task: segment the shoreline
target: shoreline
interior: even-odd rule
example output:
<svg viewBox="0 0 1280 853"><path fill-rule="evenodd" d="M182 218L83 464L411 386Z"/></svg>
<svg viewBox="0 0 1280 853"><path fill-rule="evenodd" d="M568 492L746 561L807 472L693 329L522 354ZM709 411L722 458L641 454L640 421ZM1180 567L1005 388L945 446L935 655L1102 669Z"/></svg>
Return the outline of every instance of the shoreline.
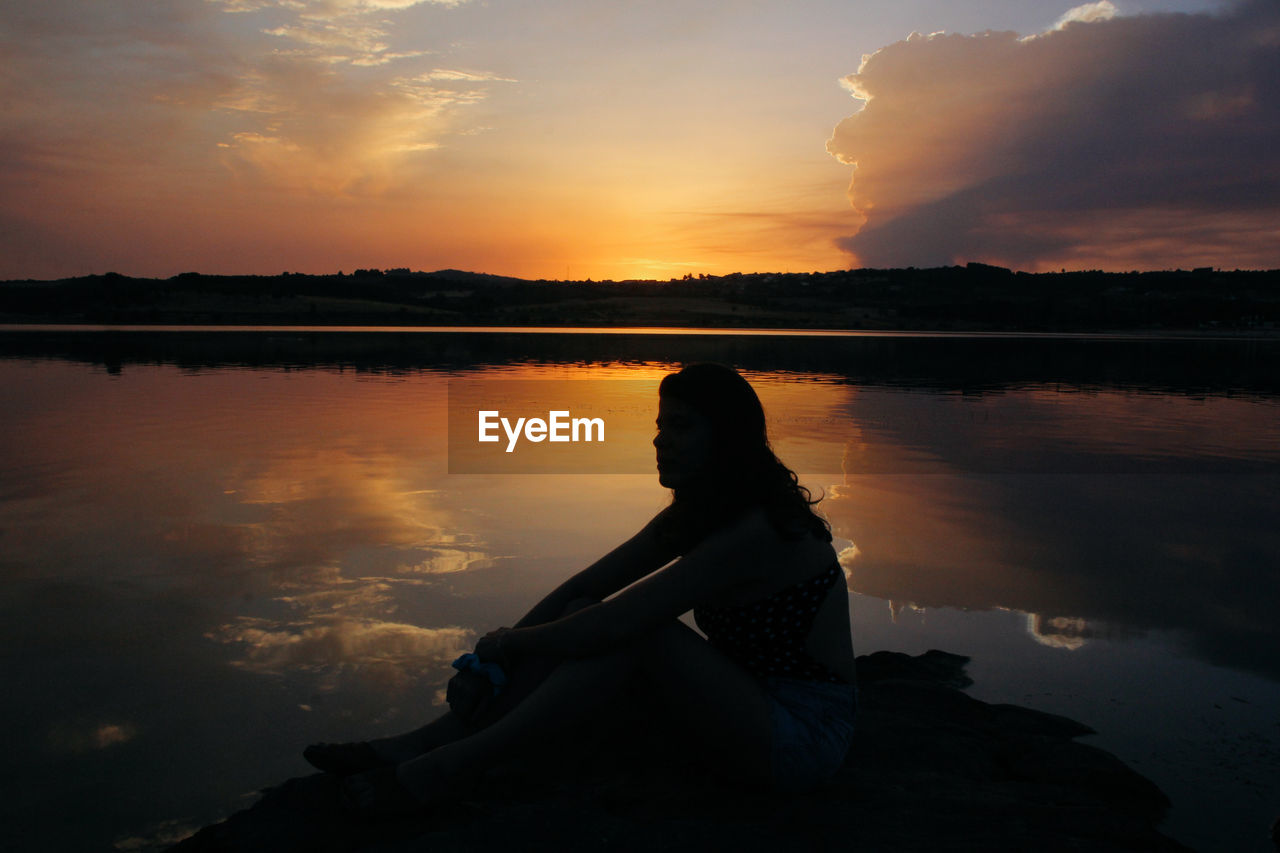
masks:
<svg viewBox="0 0 1280 853"><path fill-rule="evenodd" d="M953 850L1004 849L1131 851L1188 851L1157 828L1170 803L1157 786L1105 751L1075 741L1094 730L1072 720L1018 706L985 703L964 694L966 657L934 650L915 657L884 651L858 657L860 701L857 734L847 762L832 780L805 794L788 796L745 790L690 758L672 733L641 713L623 723L629 739L605 750L592 737L581 737L531 761L517 761L491 773L462 802L434 815L379 823L353 820L336 808L337 779L322 773L299 777L267 790L253 806L205 828L169 849L176 853L269 849L282 852L432 849L438 851L629 849L774 851L799 839L810 849Z"/></svg>
<svg viewBox="0 0 1280 853"><path fill-rule="evenodd" d="M0 333L98 334L231 333L255 334L503 334L594 335L814 337L1048 340L1161 341L1197 340L1212 341L1280 341L1280 329L1244 330L1176 329L1101 329L1094 331L955 329L863 329L764 327L636 326L544 325L406 325L333 322L325 324L192 323L66 323L35 321L0 321Z"/></svg>
<svg viewBox="0 0 1280 853"><path fill-rule="evenodd" d="M1168 333L1253 334L1280 336L1280 270L1260 271L1202 269L1119 273L1092 271L1032 274L974 263L950 267L689 276L668 281L536 281L458 271L360 270L351 275L280 274L275 276L182 274L167 279L137 278L112 273L51 281L0 281L0 323L25 323L440 327L671 328L830 330L891 333Z"/></svg>

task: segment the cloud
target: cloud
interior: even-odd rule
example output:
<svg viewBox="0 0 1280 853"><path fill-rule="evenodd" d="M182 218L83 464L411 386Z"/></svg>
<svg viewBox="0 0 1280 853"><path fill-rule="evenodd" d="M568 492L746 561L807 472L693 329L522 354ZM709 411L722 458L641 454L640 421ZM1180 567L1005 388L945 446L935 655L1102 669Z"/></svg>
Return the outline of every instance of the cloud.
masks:
<svg viewBox="0 0 1280 853"><path fill-rule="evenodd" d="M263 12L286 15L290 22L261 30L265 34L295 42L300 46L293 55L334 63L347 63L358 66L382 65L395 60L425 55L428 51L414 50L393 53L387 41L393 22L383 13L400 12L419 5L458 6L465 0L208 0L227 12L237 14Z"/></svg>
<svg viewBox="0 0 1280 853"><path fill-rule="evenodd" d="M244 187L268 186L321 195L369 196L383 194L391 185L392 175L405 179L402 160L406 152L433 150L453 125L455 111L484 99L485 93L472 87L425 86L413 77L396 77L373 84L352 79L319 66L274 58L243 77L240 86L218 103L232 129L217 143L223 154L221 161Z"/></svg>
<svg viewBox="0 0 1280 853"><path fill-rule="evenodd" d="M1116 16L1118 9L1108 0L1099 0L1099 2L1084 4L1070 9L1059 18L1052 28L1053 31L1059 31L1064 29L1072 23L1089 23L1104 20L1108 20Z"/></svg>
<svg viewBox="0 0 1280 853"><path fill-rule="evenodd" d="M137 161L155 163L166 146L185 151L191 111L204 110L234 84L236 69L227 41L211 24L213 14L203 3L186 0L155 4L80 4L64 0L50 0L46 3L16 5L12 16L6 8L0 43L6 59L0 74L0 98L6 119L0 127L0 180L14 175L29 183L53 173L81 173Z"/></svg>
<svg viewBox="0 0 1280 853"><path fill-rule="evenodd" d="M390 14L422 5L457 6L450 0L217 0L223 10L241 17L257 12L269 42L247 57L237 85L216 104L237 126L218 143L224 163L246 187L264 185L324 195L376 195L405 180L404 157L441 148L441 139L457 129L457 111L485 100L488 84L516 82L488 71L422 70L423 58L434 55L428 32L401 26Z"/></svg>
<svg viewBox="0 0 1280 853"><path fill-rule="evenodd" d="M1120 18L1106 0L1070 10L1048 31L1025 38L1010 32L914 35L865 57L858 71L842 81L864 109L837 125L827 149L842 162L855 166L849 197L861 221L858 231L837 243L866 266L935 265L978 260L1036 270L1062 266L1119 269L1185 266L1280 267L1280 159L1274 155L1280 132L1280 6L1267 0L1246 3L1225 14L1159 14Z"/></svg>
<svg viewBox="0 0 1280 853"><path fill-rule="evenodd" d="M440 15L459 3L431 0L175 0L161 4L111 4L51 0L7 10L0 40L6 59L0 71L0 99L6 112L0 138L0 216L20 218L53 234L69 231L67 219L95 204L156 206L162 196L218 191L292 190L307 196L372 196L412 184L425 166L412 158L440 147L451 134L469 129L461 112L485 99L493 86L515 82L488 70L439 66L452 49L415 7L440 9ZM35 251L36 260L77 249L48 247Z"/></svg>
<svg viewBox="0 0 1280 853"><path fill-rule="evenodd" d="M318 18L373 12L404 10L415 6L427 4L451 7L460 5L466 0L208 0L231 12L252 12L267 9L282 9L294 11L307 17Z"/></svg>
<svg viewBox="0 0 1280 853"><path fill-rule="evenodd" d="M514 79L499 76L488 72L478 72L449 69L436 69L419 77L423 80L446 81L479 82L518 82Z"/></svg>

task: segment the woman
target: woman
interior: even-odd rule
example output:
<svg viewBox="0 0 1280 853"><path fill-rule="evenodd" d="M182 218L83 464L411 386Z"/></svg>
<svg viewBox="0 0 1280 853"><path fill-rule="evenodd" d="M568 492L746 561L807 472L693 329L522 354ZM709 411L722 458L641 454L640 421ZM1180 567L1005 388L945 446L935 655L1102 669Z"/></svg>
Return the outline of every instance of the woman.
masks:
<svg viewBox="0 0 1280 853"><path fill-rule="evenodd" d="M662 379L655 445L660 484L674 491L673 502L630 539L553 591L512 628L501 628L482 637L474 652L482 663L498 663L512 676L501 711L489 725L472 724L453 711L407 735L362 744L314 745L304 755L320 769L350 774L344 784L349 807L366 815L407 813L444 800L461 783L493 766L515 751L600 712L631 678L643 677L645 688L710 757L751 780L785 790L807 787L838 770L848 749L857 700L846 590L826 522L812 512L809 494L769 448L762 406L752 388L736 371L714 364L694 364ZM707 640L676 618L691 609Z"/></svg>

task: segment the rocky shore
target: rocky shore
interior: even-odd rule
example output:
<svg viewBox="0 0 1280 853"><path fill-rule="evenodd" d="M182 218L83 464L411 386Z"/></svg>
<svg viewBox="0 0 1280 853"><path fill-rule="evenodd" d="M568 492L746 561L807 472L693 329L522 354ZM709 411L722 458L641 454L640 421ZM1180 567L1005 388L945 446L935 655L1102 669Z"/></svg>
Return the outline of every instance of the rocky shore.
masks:
<svg viewBox="0 0 1280 853"><path fill-rule="evenodd" d="M337 779L323 774L297 778L266 791L255 805L199 832L172 848L175 853L230 851L324 852L629 850L708 851L846 850L891 851L1177 851L1186 849L1155 829L1169 802L1157 787L1111 755L1073 740L1092 731L1071 720L1015 706L986 704L966 695L965 657L933 650L917 657L882 651L859 658L860 696L859 730L845 768L825 786L805 794L783 797L747 790L689 758L672 737L647 723L641 711L630 724L631 737L606 750L586 731L571 744L491 772L467 797L446 812L417 819L375 823L352 820L339 808Z"/></svg>

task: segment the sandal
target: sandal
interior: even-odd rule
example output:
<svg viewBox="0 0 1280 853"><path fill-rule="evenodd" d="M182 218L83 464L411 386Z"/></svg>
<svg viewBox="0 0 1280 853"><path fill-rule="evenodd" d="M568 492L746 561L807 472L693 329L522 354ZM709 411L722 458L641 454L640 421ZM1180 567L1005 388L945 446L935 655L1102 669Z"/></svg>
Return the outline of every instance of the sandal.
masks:
<svg viewBox="0 0 1280 853"><path fill-rule="evenodd" d="M309 745L303 752L304 759L319 770L341 776L349 776L395 765L394 762L383 759L367 741L346 743L320 743Z"/></svg>

